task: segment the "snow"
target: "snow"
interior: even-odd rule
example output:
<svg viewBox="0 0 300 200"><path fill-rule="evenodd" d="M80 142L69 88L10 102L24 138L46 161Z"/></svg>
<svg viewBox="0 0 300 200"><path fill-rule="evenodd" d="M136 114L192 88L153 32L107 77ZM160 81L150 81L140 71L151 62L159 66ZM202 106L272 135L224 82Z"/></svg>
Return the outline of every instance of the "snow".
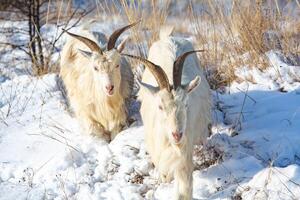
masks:
<svg viewBox="0 0 300 200"><path fill-rule="evenodd" d="M130 113L139 121L123 131L109 144L98 138L87 135L67 107L59 86L58 75L48 74L41 77L34 77L25 72L26 67L17 65L9 69L6 64L0 64L0 200L43 199L104 199L113 200L130 199L134 200L145 199L172 199L173 183L158 183L157 173L145 149L143 125L138 113L139 102L132 102ZM266 53L271 65L263 71L245 66L237 68L236 75L240 79L222 90L212 91L214 100L212 134L205 149L200 153L195 149L194 161L196 166L193 176L193 198L198 199L268 199L300 199L300 184L300 133L300 105L300 76L299 67L290 63L277 51L271 51ZM4 52L0 57L9 63L13 57ZM50 33L56 31L51 25L44 30ZM99 28L112 29L99 24ZM208 164L203 166L203 156ZM22 57L21 53L16 50L15 53ZM64 37L59 44L63 45Z"/></svg>

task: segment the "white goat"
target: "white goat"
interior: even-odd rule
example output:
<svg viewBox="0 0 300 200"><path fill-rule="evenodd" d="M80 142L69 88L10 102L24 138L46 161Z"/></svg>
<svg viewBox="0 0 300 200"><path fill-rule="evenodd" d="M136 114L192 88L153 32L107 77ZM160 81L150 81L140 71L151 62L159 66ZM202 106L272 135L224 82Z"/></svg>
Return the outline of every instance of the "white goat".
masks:
<svg viewBox="0 0 300 200"><path fill-rule="evenodd" d="M91 134L100 136L108 141L114 138L127 123L127 109L126 100L130 95L132 87L133 75L129 64L120 54L125 45L125 40L115 49L115 44L119 36L126 30L137 24L137 22L117 30L110 36L107 45L107 50L102 50L97 43L106 43L103 38L103 33L97 33L82 29L81 31L82 36L77 35L67 32L71 37L68 38L61 55L61 68L60 75L65 85L70 103L76 116L82 123L84 130ZM102 39L96 40L98 35L102 35Z"/></svg>
<svg viewBox="0 0 300 200"><path fill-rule="evenodd" d="M141 113L145 128L146 135L145 139L146 143L146 147L151 157L152 161L158 170L161 180L170 182L174 177L175 189L175 195L174 199L192 199L192 180L193 164L192 160L193 150L193 144L198 143L205 143L209 133L208 128L211 116L211 98L209 86L203 73L199 66L196 55L186 57L191 53L195 52L191 43L184 39L170 36L172 31L166 28L161 30L160 36L160 40L155 42L150 48L149 53L148 60L136 56L126 55L137 59L144 63L146 67L142 80L139 95L141 102ZM168 80L172 81L170 84Z"/></svg>

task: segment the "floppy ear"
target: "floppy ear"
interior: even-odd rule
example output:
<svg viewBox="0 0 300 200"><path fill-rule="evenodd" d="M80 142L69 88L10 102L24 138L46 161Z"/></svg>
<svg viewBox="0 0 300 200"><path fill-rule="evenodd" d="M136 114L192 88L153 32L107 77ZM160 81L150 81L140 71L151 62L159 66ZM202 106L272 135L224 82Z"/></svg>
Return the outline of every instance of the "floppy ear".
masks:
<svg viewBox="0 0 300 200"><path fill-rule="evenodd" d="M184 88L187 92L188 93L192 92L196 87L200 84L201 80L200 76L196 76L195 78L186 85L185 84Z"/></svg>
<svg viewBox="0 0 300 200"><path fill-rule="evenodd" d="M124 49L125 47L127 42L130 41L130 37L128 37L124 39L117 47L117 50L120 54Z"/></svg>
<svg viewBox="0 0 300 200"><path fill-rule="evenodd" d="M141 90L145 91L145 93L149 94L147 95L152 95L158 92L159 90L159 88L158 87L154 87L148 84L144 83L139 80L138 79L138 83L139 85Z"/></svg>
<svg viewBox="0 0 300 200"><path fill-rule="evenodd" d="M92 56L92 52L87 51L79 49L77 50L84 56L88 58L90 58Z"/></svg>

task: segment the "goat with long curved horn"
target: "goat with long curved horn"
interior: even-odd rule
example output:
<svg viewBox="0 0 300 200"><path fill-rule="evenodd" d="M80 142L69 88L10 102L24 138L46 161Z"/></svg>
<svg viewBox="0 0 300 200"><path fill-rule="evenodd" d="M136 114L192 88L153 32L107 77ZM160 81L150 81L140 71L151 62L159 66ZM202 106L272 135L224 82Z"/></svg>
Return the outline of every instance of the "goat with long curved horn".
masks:
<svg viewBox="0 0 300 200"><path fill-rule="evenodd" d="M155 78L159 86L160 90L161 90L165 88L170 92L171 90L170 84L169 83L168 78L166 74L160 66L156 65L150 61L141 57L127 54L120 54L122 55L130 57L138 60L144 64L146 64L145 65L153 75Z"/></svg>
<svg viewBox="0 0 300 200"><path fill-rule="evenodd" d="M149 50L147 63L154 63L162 69L170 81L169 83L171 90L157 90L156 86L158 81L153 78L153 71L158 71L157 67L151 66L156 70L151 70L148 66L143 74L141 88L138 94L138 98L141 103L140 112L144 127L146 149L149 154L154 165L163 181L170 181L174 178L174 195L169 199L180 200L178 199L193 200L193 145L205 144L209 133L209 125L211 121L211 97L209 85L201 68L195 54L191 55L192 53L205 51L203 50L194 50L193 46L191 42L182 38L171 36L172 28L162 28L159 35L160 39L152 44ZM176 60L173 55L178 55ZM192 59L186 59L189 55ZM171 88L171 81L173 84Z"/></svg>
<svg viewBox="0 0 300 200"><path fill-rule="evenodd" d="M193 54L191 53L202 52L205 50L192 50L194 51L190 51L186 52L178 57L175 61L173 67L173 86L174 90L181 86L181 82L183 66L184 62L188 55Z"/></svg>
<svg viewBox="0 0 300 200"><path fill-rule="evenodd" d="M82 123L84 129L87 133L101 137L110 142L122 129L128 125L128 114L129 104L126 103L130 98L133 85L133 74L130 65L126 59L121 56L121 52L124 48L125 44L124 40L115 50L114 46L119 36L126 30L136 24L136 22L115 31L110 37L108 43L105 36L103 38L104 33L89 30L91 24L81 27L79 36L64 30L71 36L67 38L66 43L63 48L61 56L61 66L60 75L65 84L70 104L74 111L76 116ZM108 49L101 49L98 44L107 44Z"/></svg>
<svg viewBox="0 0 300 200"><path fill-rule="evenodd" d="M138 22L135 22L131 24L116 30L116 31L113 32L109 38L107 45L107 49L108 51L114 48L115 46L115 44L118 38L123 32L139 23L141 21L136 21Z"/></svg>

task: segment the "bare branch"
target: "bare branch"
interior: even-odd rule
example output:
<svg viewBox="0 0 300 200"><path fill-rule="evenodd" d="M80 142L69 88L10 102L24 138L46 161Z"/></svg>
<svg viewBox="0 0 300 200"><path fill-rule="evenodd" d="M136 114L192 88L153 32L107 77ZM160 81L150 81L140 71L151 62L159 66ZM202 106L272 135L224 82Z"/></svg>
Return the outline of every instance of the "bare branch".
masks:
<svg viewBox="0 0 300 200"><path fill-rule="evenodd" d="M9 46L14 49L18 49L23 51L28 55L30 56L30 53L27 49L26 51L25 45L14 44L12 43L4 42L0 42L0 45L4 45Z"/></svg>

